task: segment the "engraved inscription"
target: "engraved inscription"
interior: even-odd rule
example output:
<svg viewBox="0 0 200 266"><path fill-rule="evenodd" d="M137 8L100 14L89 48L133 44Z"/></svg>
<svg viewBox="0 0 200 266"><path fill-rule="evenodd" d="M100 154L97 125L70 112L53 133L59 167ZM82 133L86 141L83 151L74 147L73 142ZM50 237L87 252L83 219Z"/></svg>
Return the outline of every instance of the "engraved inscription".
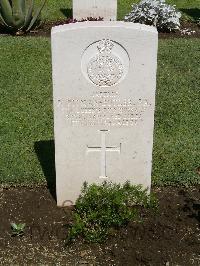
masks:
<svg viewBox="0 0 200 266"><path fill-rule="evenodd" d="M120 99L116 92L109 92L104 93L98 92L89 98L68 98L64 100L60 100L58 104L64 113L66 120L67 124L73 126L101 126L108 127L112 126L114 127L121 126L119 127L135 126L138 121L142 120L142 115L151 104L146 100L139 99L137 102L132 99Z"/></svg>
<svg viewBox="0 0 200 266"><path fill-rule="evenodd" d="M122 63L120 59L112 53L112 50L114 46L114 42L110 40L101 40L97 46L99 52L95 57L91 59L88 65L88 70L87 68L89 78L92 82L98 86L111 86L117 83L121 78L124 72Z"/></svg>

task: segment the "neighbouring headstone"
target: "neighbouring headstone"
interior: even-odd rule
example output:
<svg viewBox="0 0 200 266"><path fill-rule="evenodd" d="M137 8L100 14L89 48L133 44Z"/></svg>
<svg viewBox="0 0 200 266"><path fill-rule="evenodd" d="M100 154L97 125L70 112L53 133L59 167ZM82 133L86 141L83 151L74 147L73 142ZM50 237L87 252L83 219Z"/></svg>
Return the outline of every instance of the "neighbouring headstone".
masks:
<svg viewBox="0 0 200 266"><path fill-rule="evenodd" d="M125 22L83 22L55 27L52 31L52 54L54 97L55 144L56 169L57 205L62 206L75 203L84 182L93 183L100 183L106 180L118 183L123 183L128 180L133 184L142 184L144 188L150 189L151 183L152 150L153 140L154 114L156 82L157 52L157 30L153 27Z"/></svg>
<svg viewBox="0 0 200 266"><path fill-rule="evenodd" d="M88 17L97 18L101 17L105 21L115 21L117 18L117 0L73 0L73 18L79 20L83 19L87 19Z"/></svg>

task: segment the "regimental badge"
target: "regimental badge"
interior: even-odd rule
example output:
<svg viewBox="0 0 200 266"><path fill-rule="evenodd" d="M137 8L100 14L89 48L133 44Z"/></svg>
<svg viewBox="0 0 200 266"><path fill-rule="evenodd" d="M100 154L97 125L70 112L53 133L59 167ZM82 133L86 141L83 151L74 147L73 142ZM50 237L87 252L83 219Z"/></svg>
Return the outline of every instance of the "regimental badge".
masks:
<svg viewBox="0 0 200 266"><path fill-rule="evenodd" d="M124 68L122 63L119 57L112 53L112 51L115 45L115 43L108 39L103 39L98 43L97 48L97 54L89 61L87 69L88 76L91 81L96 85L100 87L108 87L116 84L122 77L124 72Z"/></svg>

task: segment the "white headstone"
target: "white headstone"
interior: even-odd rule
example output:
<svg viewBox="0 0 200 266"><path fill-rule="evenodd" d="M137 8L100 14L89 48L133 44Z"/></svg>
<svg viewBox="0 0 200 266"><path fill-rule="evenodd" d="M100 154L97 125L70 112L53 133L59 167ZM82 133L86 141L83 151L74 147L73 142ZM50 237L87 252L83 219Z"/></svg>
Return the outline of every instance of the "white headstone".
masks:
<svg viewBox="0 0 200 266"><path fill-rule="evenodd" d="M142 184L146 189L151 187L151 177L153 134L156 81L157 53L157 30L153 27L125 22L83 22L55 27L52 31L52 49L54 100L55 144L56 168L57 202L60 207L68 203L74 204L85 180L89 183L100 183L105 180L117 183L123 183L128 180L133 184Z"/></svg>
<svg viewBox="0 0 200 266"><path fill-rule="evenodd" d="M97 18L101 17L105 21L111 21L109 20L115 21L117 18L117 0L73 0L73 18L78 20L85 19L88 17Z"/></svg>

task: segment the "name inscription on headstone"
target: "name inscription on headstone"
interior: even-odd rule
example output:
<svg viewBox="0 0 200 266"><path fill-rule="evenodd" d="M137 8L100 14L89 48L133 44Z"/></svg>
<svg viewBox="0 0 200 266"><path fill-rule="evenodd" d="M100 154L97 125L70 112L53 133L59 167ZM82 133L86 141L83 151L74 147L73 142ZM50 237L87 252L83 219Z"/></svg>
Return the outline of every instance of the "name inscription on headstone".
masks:
<svg viewBox="0 0 200 266"><path fill-rule="evenodd" d="M91 97L83 98L68 98L64 100L58 100L58 106L62 108L67 124L71 126L104 126L108 127L121 126L127 127L128 126L135 126L138 121L142 120L142 115L151 104L146 100L142 99L135 100L131 99L122 99L118 96L118 92L114 91L108 91L104 92L95 92Z"/></svg>

